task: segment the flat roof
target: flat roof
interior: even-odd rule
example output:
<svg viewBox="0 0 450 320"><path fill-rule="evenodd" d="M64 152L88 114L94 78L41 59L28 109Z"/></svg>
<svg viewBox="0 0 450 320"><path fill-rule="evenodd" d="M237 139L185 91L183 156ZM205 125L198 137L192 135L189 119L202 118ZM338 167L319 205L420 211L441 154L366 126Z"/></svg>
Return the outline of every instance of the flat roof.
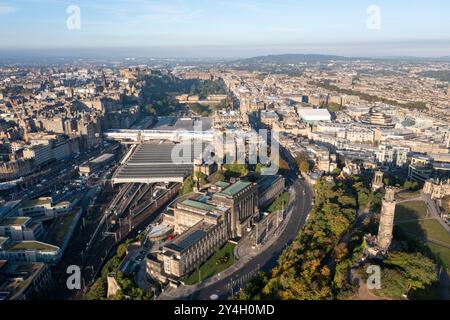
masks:
<svg viewBox="0 0 450 320"><path fill-rule="evenodd" d="M262 176L257 182L257 184L259 192L262 192L267 189L272 185L278 180L282 177L279 175L269 175L267 176Z"/></svg>
<svg viewBox="0 0 450 320"><path fill-rule="evenodd" d="M112 154L104 154L100 156L91 161L91 163L98 164L109 160L115 156Z"/></svg>
<svg viewBox="0 0 450 320"><path fill-rule="evenodd" d="M6 218L0 219L0 225L5 226L23 225L23 224L32 219L29 217L10 217Z"/></svg>
<svg viewBox="0 0 450 320"><path fill-rule="evenodd" d="M215 183L215 185L221 188L226 188L230 186L230 183L223 181L219 181Z"/></svg>
<svg viewBox="0 0 450 320"><path fill-rule="evenodd" d="M15 200L17 201L12 201L6 202L0 206L0 217L7 214L18 206L20 202L20 200Z"/></svg>
<svg viewBox="0 0 450 320"><path fill-rule="evenodd" d="M10 238L5 237L1 237L0 235L0 247Z"/></svg>
<svg viewBox="0 0 450 320"><path fill-rule="evenodd" d="M193 200L187 199L189 200L185 200L180 204L184 205L202 210L209 211L213 211L216 207L213 205Z"/></svg>
<svg viewBox="0 0 450 320"><path fill-rule="evenodd" d="M212 127L212 123L210 117L198 117L188 118L166 117L158 117L158 122L150 130L161 130L174 131L179 130L194 131L197 126L201 125L201 131L209 131Z"/></svg>
<svg viewBox="0 0 450 320"><path fill-rule="evenodd" d="M9 299L13 300L22 298L22 294L32 283L35 278L45 267L45 263L8 263L5 267L2 273L0 282L0 300L5 299Z"/></svg>
<svg viewBox="0 0 450 320"><path fill-rule="evenodd" d="M53 221L52 226L56 226L54 228L50 228L50 232L47 235L45 241L51 245L58 246L58 247L62 245L64 241L67 236L67 232L73 224L77 215L80 210L80 207L76 207L68 214L60 215Z"/></svg>
<svg viewBox="0 0 450 320"><path fill-rule="evenodd" d="M157 237L162 236L172 231L173 229L173 227L167 224L162 223L152 227L152 228L148 234L149 237Z"/></svg>
<svg viewBox="0 0 450 320"><path fill-rule="evenodd" d="M327 109L315 109L305 108L301 108L297 110L299 114L302 118L307 119L311 118L314 119L327 119L331 118L331 115Z"/></svg>
<svg viewBox="0 0 450 320"><path fill-rule="evenodd" d="M22 203L21 208L34 207L34 206L50 204L51 203L51 199L43 198L37 198L39 199L35 199L27 200Z"/></svg>
<svg viewBox="0 0 450 320"><path fill-rule="evenodd" d="M233 196L235 195L253 183L245 181L240 180L230 186L221 192L221 193L226 195Z"/></svg>
<svg viewBox="0 0 450 320"><path fill-rule="evenodd" d="M207 231L212 225L206 222L202 221L195 225L186 232L181 235L173 240L173 241L164 247L178 251L182 251L188 248L207 234Z"/></svg>
<svg viewBox="0 0 450 320"><path fill-rule="evenodd" d="M10 251L24 251L28 250L45 251L51 251L55 252L59 250L59 248L55 246L41 242L37 241L21 241L19 242L12 242L9 248L7 249Z"/></svg>

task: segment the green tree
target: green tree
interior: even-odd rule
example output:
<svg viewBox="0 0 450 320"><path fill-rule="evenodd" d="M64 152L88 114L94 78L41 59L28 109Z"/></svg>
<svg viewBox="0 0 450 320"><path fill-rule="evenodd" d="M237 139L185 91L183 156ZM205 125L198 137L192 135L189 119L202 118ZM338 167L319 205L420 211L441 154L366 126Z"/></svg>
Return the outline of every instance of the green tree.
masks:
<svg viewBox="0 0 450 320"><path fill-rule="evenodd" d="M249 172L247 166L244 164L239 164L235 163L233 164L226 164L224 165L224 169L227 175L235 177L243 177L249 174L247 173Z"/></svg>
<svg viewBox="0 0 450 320"><path fill-rule="evenodd" d="M331 173L333 177L337 177L341 174L341 170L340 168L336 168L331 172L333 173Z"/></svg>
<svg viewBox="0 0 450 320"><path fill-rule="evenodd" d="M199 171L198 170L195 174L196 178L200 185L201 186L205 185L207 181L207 176L203 173Z"/></svg>
<svg viewBox="0 0 450 320"><path fill-rule="evenodd" d="M419 253L398 252L390 252L385 260L383 261L385 265L397 269L407 280L408 288L407 286L408 291L412 289L418 289L423 288L427 285L431 284L437 280L437 267L432 260Z"/></svg>
<svg viewBox="0 0 450 320"><path fill-rule="evenodd" d="M85 297L88 300L101 300L106 298L106 288L105 284L102 278L98 278L92 286L88 292Z"/></svg>
<svg viewBox="0 0 450 320"><path fill-rule="evenodd" d="M117 249L116 254L120 259L123 259L125 256L127 252L127 248L126 244L123 244L119 245Z"/></svg>
<svg viewBox="0 0 450 320"><path fill-rule="evenodd" d="M181 192L182 195L187 194L191 192L193 192L195 184L194 180L192 176L189 176L184 180L183 185Z"/></svg>
<svg viewBox="0 0 450 320"><path fill-rule="evenodd" d="M414 191L419 189L419 186L417 182L409 181L405 181L404 185L403 186L404 189Z"/></svg>
<svg viewBox="0 0 450 320"><path fill-rule="evenodd" d="M304 152L302 152L298 154L295 160L299 170L301 171L299 172L305 173L309 172L311 170L311 166L308 155Z"/></svg>
<svg viewBox="0 0 450 320"><path fill-rule="evenodd" d="M217 171L214 175L213 177L213 181L214 183L220 181L224 181L225 179L225 177L222 171Z"/></svg>

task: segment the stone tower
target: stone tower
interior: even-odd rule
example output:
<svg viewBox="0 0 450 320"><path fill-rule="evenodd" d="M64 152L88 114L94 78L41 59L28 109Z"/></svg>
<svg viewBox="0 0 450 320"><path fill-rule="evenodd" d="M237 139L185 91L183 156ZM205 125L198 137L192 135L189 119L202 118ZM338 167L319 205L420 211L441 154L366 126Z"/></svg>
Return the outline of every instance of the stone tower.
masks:
<svg viewBox="0 0 450 320"><path fill-rule="evenodd" d="M391 243L392 239L392 235L394 222L394 218L396 206L395 196L396 188L387 187L385 196L382 203L382 207L380 220L377 241L379 247L382 252L387 252Z"/></svg>
<svg viewBox="0 0 450 320"><path fill-rule="evenodd" d="M372 185L372 190L375 191L379 190L380 189L384 186L383 179L384 174L383 172L378 170L375 173L374 179Z"/></svg>

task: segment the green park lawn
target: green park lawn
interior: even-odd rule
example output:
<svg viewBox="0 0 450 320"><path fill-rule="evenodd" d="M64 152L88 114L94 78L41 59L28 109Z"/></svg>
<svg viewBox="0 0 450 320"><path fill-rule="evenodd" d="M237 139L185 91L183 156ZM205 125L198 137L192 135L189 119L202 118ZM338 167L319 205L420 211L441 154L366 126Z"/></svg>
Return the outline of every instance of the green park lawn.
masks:
<svg viewBox="0 0 450 320"><path fill-rule="evenodd" d="M425 218L427 214L427 209L426 204L422 201L413 201L411 202L406 202L398 204L396 208L395 219L397 221L407 220L420 219Z"/></svg>
<svg viewBox="0 0 450 320"><path fill-rule="evenodd" d="M396 223L399 228L408 235L409 234L431 240L435 240L450 245L450 233L442 227L442 225L437 221L433 219L425 220L418 220L427 218L427 211L425 202L409 202L398 204L396 211ZM430 250L446 268L448 270L450 270L450 249L427 241L425 244ZM408 221L416 219L416 221Z"/></svg>
<svg viewBox="0 0 450 320"><path fill-rule="evenodd" d="M287 208L289 201L289 193L287 192L285 192L279 196L267 209L266 211L270 213L271 213L282 210L283 206L284 206L285 210Z"/></svg>
<svg viewBox="0 0 450 320"><path fill-rule="evenodd" d="M202 282L203 281L233 265L235 261L235 258L233 254L233 250L236 245L228 243L218 251L197 270L190 275L185 281L185 285L193 285L199 282L200 278ZM225 263L218 263L219 259L225 256L227 253L230 259ZM200 270L200 277L199 278L199 272Z"/></svg>

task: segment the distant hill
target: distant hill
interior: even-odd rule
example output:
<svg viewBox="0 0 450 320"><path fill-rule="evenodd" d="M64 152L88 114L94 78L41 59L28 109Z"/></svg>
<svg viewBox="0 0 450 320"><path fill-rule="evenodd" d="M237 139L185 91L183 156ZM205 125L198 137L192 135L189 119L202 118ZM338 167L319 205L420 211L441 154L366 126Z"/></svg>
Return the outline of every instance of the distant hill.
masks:
<svg viewBox="0 0 450 320"><path fill-rule="evenodd" d="M332 55L308 54L283 54L281 55L273 55L261 56L244 59L232 61L233 64L244 64L248 65L257 64L290 64L309 63L320 62L341 61L362 60L360 59L368 60L368 58L355 58L347 57Z"/></svg>
<svg viewBox="0 0 450 320"><path fill-rule="evenodd" d="M231 64L246 65L256 65L269 64L282 65L306 63L314 63L318 62L325 63L335 61L355 61L359 60L386 61L450 61L450 56L438 57L433 58L429 57L400 56L372 57L347 57L335 55L309 54L283 54L279 55L274 55L260 56L236 60L230 62Z"/></svg>

